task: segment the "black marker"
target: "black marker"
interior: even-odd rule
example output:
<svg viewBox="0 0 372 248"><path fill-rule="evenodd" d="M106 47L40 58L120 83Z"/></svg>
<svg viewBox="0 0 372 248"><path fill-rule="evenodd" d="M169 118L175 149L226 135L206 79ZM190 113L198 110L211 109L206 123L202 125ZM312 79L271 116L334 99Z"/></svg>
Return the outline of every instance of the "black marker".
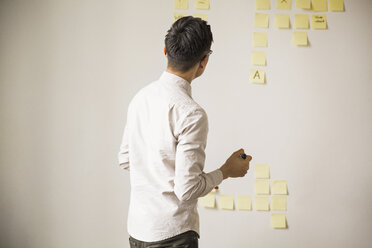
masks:
<svg viewBox="0 0 372 248"><path fill-rule="evenodd" d="M240 157L245 160L247 156L245 153L244 154L240 154Z"/></svg>

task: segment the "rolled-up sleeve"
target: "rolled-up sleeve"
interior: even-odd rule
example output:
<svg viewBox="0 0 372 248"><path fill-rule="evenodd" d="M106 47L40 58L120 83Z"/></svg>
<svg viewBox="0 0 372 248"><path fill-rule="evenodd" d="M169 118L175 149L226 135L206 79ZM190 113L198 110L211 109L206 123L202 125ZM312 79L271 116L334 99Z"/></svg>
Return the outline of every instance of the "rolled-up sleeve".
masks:
<svg viewBox="0 0 372 248"><path fill-rule="evenodd" d="M118 155L118 159L119 165L122 169L129 170L129 154L128 135L128 131L127 124L124 129L124 131L122 141Z"/></svg>
<svg viewBox="0 0 372 248"><path fill-rule="evenodd" d="M180 131L178 135L175 166L175 173L174 190L177 197L182 201L194 200L209 193L213 188L221 183L223 179L222 172L218 169L208 173L203 173L205 158L205 150L208 132L208 120L207 115L203 109L195 109L189 113L186 117L182 118L179 125Z"/></svg>

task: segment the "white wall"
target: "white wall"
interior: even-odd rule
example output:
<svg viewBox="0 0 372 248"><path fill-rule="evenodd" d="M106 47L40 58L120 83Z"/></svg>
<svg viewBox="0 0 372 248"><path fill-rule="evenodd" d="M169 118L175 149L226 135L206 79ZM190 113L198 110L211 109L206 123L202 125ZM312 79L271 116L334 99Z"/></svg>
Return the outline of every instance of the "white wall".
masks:
<svg viewBox="0 0 372 248"><path fill-rule="evenodd" d="M129 197L129 176L117 167L116 156L121 139L128 103L137 90L158 77L166 65L162 52L164 36L172 21L173 0L145 1L78 1L74 0L54 1L4 1L0 2L0 130L1 196L0 247L127 247L126 219ZM254 195L253 182L253 168L255 163L270 163L272 179L287 179L289 189L287 217L289 228L285 230L273 230L270 226L270 213L211 210L200 209L201 221L201 247L357 247L368 247L371 241L372 221L371 175L372 171L372 73L371 69L372 47L372 0L345 0L346 13L327 13L329 30L325 31L308 31L311 45L308 49L291 46L291 30L276 30L272 25L275 12L275 0L270 11L269 46L267 50L267 86L248 84L252 45L254 1L232 0L226 1L212 0L209 18L214 35L213 53L205 75L192 83L194 97L206 110L209 116L210 128L207 152L206 171L211 170L221 165L233 150L243 147L253 156L252 169L246 178L225 181L221 186L221 193ZM294 8L290 12L293 26L293 14L304 12ZM190 14L194 13L192 0Z"/></svg>

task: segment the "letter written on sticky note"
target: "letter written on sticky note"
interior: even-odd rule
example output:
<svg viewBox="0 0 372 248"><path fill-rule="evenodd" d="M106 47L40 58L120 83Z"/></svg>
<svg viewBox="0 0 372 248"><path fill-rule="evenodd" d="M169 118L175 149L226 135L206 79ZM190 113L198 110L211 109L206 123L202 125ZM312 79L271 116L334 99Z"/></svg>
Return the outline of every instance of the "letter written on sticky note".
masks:
<svg viewBox="0 0 372 248"><path fill-rule="evenodd" d="M264 13L255 13L254 23L254 27L261 28L268 28L269 26L269 15Z"/></svg>
<svg viewBox="0 0 372 248"><path fill-rule="evenodd" d="M249 79L251 83L260 84L265 84L265 71L260 69L251 69L250 74L250 75Z"/></svg>
<svg viewBox="0 0 372 248"><path fill-rule="evenodd" d="M286 180L273 180L272 185L272 194L277 195L287 195L288 193L287 184Z"/></svg>
<svg viewBox="0 0 372 248"><path fill-rule="evenodd" d="M210 9L210 1L208 0L195 0L195 8L197 9L206 10Z"/></svg>
<svg viewBox="0 0 372 248"><path fill-rule="evenodd" d="M279 213L272 213L271 216L271 226L274 228L278 228L280 229L287 228L287 226L285 214Z"/></svg>
<svg viewBox="0 0 372 248"><path fill-rule="evenodd" d="M266 52L264 51L252 51L252 54L251 61L253 65L264 66L266 65Z"/></svg>
<svg viewBox="0 0 372 248"><path fill-rule="evenodd" d="M327 22L326 15L312 15L312 24L311 22L312 29L327 29Z"/></svg>
<svg viewBox="0 0 372 248"><path fill-rule="evenodd" d="M269 197L265 196L255 196L255 203L254 201L255 210L260 211L269 211L270 207L269 206Z"/></svg>
<svg viewBox="0 0 372 248"><path fill-rule="evenodd" d="M188 9L188 0L174 0L174 8L177 9L181 9L185 10Z"/></svg>
<svg viewBox="0 0 372 248"><path fill-rule="evenodd" d="M216 198L215 193L210 193L208 194L203 197L199 198L199 201L200 205L206 208L215 208L216 206Z"/></svg>
<svg viewBox="0 0 372 248"><path fill-rule="evenodd" d="M251 197L249 196L241 195L237 197L237 209L240 210L250 210L248 211L252 210L252 208Z"/></svg>
<svg viewBox="0 0 372 248"><path fill-rule="evenodd" d="M277 9L279 9L290 10L291 8L292 3L291 0L277 0Z"/></svg>
<svg viewBox="0 0 372 248"><path fill-rule="evenodd" d="M309 16L306 14L295 14L294 21L294 25L296 29L309 29Z"/></svg>
<svg viewBox="0 0 372 248"><path fill-rule="evenodd" d="M225 195L221 194L219 197L219 206L221 209L230 210L234 210L234 196L232 195Z"/></svg>

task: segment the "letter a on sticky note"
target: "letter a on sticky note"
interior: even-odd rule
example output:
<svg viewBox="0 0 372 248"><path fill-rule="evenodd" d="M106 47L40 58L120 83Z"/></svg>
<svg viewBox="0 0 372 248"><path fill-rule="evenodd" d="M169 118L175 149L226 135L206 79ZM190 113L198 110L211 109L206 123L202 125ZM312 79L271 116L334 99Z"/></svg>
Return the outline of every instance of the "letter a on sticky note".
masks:
<svg viewBox="0 0 372 248"><path fill-rule="evenodd" d="M291 8L291 4L292 6L291 0L277 0L277 9L278 9L290 10Z"/></svg>
<svg viewBox="0 0 372 248"><path fill-rule="evenodd" d="M232 210L234 209L234 196L230 195L220 195L219 198L219 204L221 209Z"/></svg>
<svg viewBox="0 0 372 248"><path fill-rule="evenodd" d="M266 52L264 51L252 51L252 54L251 61L253 65L265 66L266 64Z"/></svg>
<svg viewBox="0 0 372 248"><path fill-rule="evenodd" d="M267 33L254 32L253 35L253 41L254 47L266 47L268 46L267 37Z"/></svg>
<svg viewBox="0 0 372 248"><path fill-rule="evenodd" d="M288 194L287 185L286 181L284 180L273 180L272 187L272 194L279 195L286 195Z"/></svg>
<svg viewBox="0 0 372 248"><path fill-rule="evenodd" d="M289 29L290 23L289 19L289 15L287 14L276 14L275 17L275 25L277 28L284 29Z"/></svg>
<svg viewBox="0 0 372 248"><path fill-rule="evenodd" d="M242 195L237 197L237 209L240 210L250 210L248 211L252 210L251 197L249 196L244 196Z"/></svg>
<svg viewBox="0 0 372 248"><path fill-rule="evenodd" d="M255 203L254 201L255 210L260 211L269 211L270 207L269 209L269 198L265 196L255 196Z"/></svg>
<svg viewBox="0 0 372 248"><path fill-rule="evenodd" d="M306 9L310 9L311 7L311 0L296 0L296 6L297 8Z"/></svg>
<svg viewBox="0 0 372 248"><path fill-rule="evenodd" d="M206 10L210 9L210 1L208 0L195 0L195 8L197 9Z"/></svg>
<svg viewBox="0 0 372 248"><path fill-rule="evenodd" d="M256 180L255 183L255 193L258 195L265 194L263 195L267 194L266 195L270 194L270 184L269 180Z"/></svg>
<svg viewBox="0 0 372 248"><path fill-rule="evenodd" d="M268 14L260 13L255 13L254 26L260 28L268 28L269 26L269 16Z"/></svg>
<svg viewBox="0 0 372 248"><path fill-rule="evenodd" d="M272 205L271 209L275 211L285 211L287 210L286 197L284 196L272 196Z"/></svg>
<svg viewBox="0 0 372 248"><path fill-rule="evenodd" d="M343 12L344 10L344 0L330 0L329 3L329 7L331 11Z"/></svg>
<svg viewBox="0 0 372 248"><path fill-rule="evenodd" d="M210 193L205 196L200 198L199 201L200 205L206 208L215 208L216 206L216 198L214 193Z"/></svg>
<svg viewBox="0 0 372 248"><path fill-rule="evenodd" d="M309 18L307 14L295 14L294 23L295 28L298 29L309 29Z"/></svg>
<svg viewBox="0 0 372 248"><path fill-rule="evenodd" d="M255 178L264 179L269 179L270 177L270 169L268 164L256 164L255 167Z"/></svg>
<svg viewBox="0 0 372 248"><path fill-rule="evenodd" d="M277 213L272 213L271 216L271 224L272 228L279 228L284 229L282 228L287 228L286 219L285 214Z"/></svg>
<svg viewBox="0 0 372 248"><path fill-rule="evenodd" d="M260 84L265 84L265 72L264 70L256 69L251 69L251 71L249 79L251 83Z"/></svg>
<svg viewBox="0 0 372 248"><path fill-rule="evenodd" d="M270 5L270 0L256 0L256 10L269 10L271 6Z"/></svg>
<svg viewBox="0 0 372 248"><path fill-rule="evenodd" d="M326 15L312 15L312 25L311 23L312 29L327 29L327 22Z"/></svg>
<svg viewBox="0 0 372 248"><path fill-rule="evenodd" d="M327 11L327 0L312 0L312 10L318 12L323 12Z"/></svg>
<svg viewBox="0 0 372 248"><path fill-rule="evenodd" d="M305 32L293 32L292 41L294 45L301 46L308 46L308 42L307 33Z"/></svg>
<svg viewBox="0 0 372 248"><path fill-rule="evenodd" d="M177 9L181 9L185 10L188 9L188 0L174 0L174 8Z"/></svg>

